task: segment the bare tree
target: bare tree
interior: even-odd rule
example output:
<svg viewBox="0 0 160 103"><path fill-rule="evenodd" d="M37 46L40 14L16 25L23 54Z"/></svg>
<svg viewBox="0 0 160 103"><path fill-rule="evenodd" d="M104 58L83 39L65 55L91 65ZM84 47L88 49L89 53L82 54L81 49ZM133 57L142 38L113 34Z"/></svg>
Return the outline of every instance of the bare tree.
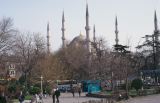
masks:
<svg viewBox="0 0 160 103"><path fill-rule="evenodd" d="M83 47L83 45L79 45L78 47L76 46L69 46L64 52L64 57L65 59L64 63L68 65L70 69L71 70L69 70L71 74L71 78L74 79L84 79L88 77L88 71L89 73L87 66L88 65L87 58L88 54L87 56L88 51L87 53L86 48Z"/></svg>
<svg viewBox="0 0 160 103"><path fill-rule="evenodd" d="M0 55L2 60L2 56L6 54L11 48L13 45L14 39L13 38L15 35L17 31L17 29L16 31L13 27L13 22L11 18L2 18L4 19L0 20Z"/></svg>
<svg viewBox="0 0 160 103"><path fill-rule="evenodd" d="M13 20L10 18L2 18L0 21L0 75L3 77L5 77L7 72L6 67L6 63L8 60L8 56L11 52L10 51L13 45L14 40L13 38L17 31L14 29L13 24Z"/></svg>
<svg viewBox="0 0 160 103"><path fill-rule="evenodd" d="M97 42L92 42L93 47L92 54L92 65L91 69L92 67L91 71L92 71L91 75L92 79L98 79L103 80L107 79L107 75L108 75L110 69L109 64L110 59L110 55L108 47L107 48L106 43L104 39L102 38L100 38L95 41Z"/></svg>
<svg viewBox="0 0 160 103"><path fill-rule="evenodd" d="M30 78L31 74L31 71L37 63L39 59L43 58L44 54L44 50L45 46L43 45L45 45L43 41L43 38L39 35L41 34L28 33L26 34L21 34L17 36L16 37L13 49L14 55L16 56L17 62L18 62L22 72L26 77Z"/></svg>
<svg viewBox="0 0 160 103"><path fill-rule="evenodd" d="M136 78L138 74L138 69L139 71L140 65L141 67L143 63L140 58L142 58L137 54L131 53L127 54L129 53L124 53L114 52L112 56L113 56L110 64L111 70L111 71L113 74L113 81L120 81L120 83L123 79L125 82L125 88L127 96L128 96L129 86L129 81L130 81ZM114 90L116 88L113 88L113 89ZM114 87L115 85L116 85L115 83Z"/></svg>
<svg viewBox="0 0 160 103"><path fill-rule="evenodd" d="M41 74L44 78L44 80L45 82L50 81L59 80L63 80L68 78L67 75L68 74L64 71L67 71L63 68L65 68L65 65L61 63L58 57L57 58L57 53L56 55L50 54L50 56L46 56L46 57L38 61L38 63L37 63L32 71L32 76L34 77L33 80L35 77L39 77Z"/></svg>

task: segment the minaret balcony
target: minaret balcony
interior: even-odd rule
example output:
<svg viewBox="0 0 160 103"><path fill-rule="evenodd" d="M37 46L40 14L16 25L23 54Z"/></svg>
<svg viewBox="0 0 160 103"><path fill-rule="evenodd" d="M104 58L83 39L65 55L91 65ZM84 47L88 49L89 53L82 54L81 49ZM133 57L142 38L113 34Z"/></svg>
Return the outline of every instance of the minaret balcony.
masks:
<svg viewBox="0 0 160 103"><path fill-rule="evenodd" d="M85 27L86 30L90 30L90 27L88 26Z"/></svg>
<svg viewBox="0 0 160 103"><path fill-rule="evenodd" d="M63 38L62 36L62 40L65 40L64 36Z"/></svg>
<svg viewBox="0 0 160 103"><path fill-rule="evenodd" d="M61 28L62 31L65 31L65 28Z"/></svg>

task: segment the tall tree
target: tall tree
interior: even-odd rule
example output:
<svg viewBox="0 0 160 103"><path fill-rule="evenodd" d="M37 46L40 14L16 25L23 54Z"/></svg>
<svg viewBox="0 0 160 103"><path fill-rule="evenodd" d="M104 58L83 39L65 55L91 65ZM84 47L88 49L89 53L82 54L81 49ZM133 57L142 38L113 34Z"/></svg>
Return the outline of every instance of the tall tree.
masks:
<svg viewBox="0 0 160 103"><path fill-rule="evenodd" d="M28 34L20 34L16 36L16 41L15 41L13 50L15 57L16 55L17 62L18 62L22 72L26 77L27 78L28 76L28 80L29 79L31 75L31 71L37 63L39 60L40 59L44 57L44 53L45 45L43 41L43 39L40 35L40 34L36 33L38 34L32 33L34 34L30 33L26 33Z"/></svg>
<svg viewBox="0 0 160 103"><path fill-rule="evenodd" d="M16 31L13 27L13 22L11 18L3 18L0 22L0 54L2 54L11 48L13 43L13 36L15 35Z"/></svg>
<svg viewBox="0 0 160 103"><path fill-rule="evenodd" d="M8 58L8 53L10 54L11 52L10 51L13 45L14 41L14 35L16 35L17 30L14 29L13 24L13 20L10 18L4 18L0 20L0 69L1 75L2 73L4 77L5 76L7 71L6 71L5 67L7 66L5 65Z"/></svg>

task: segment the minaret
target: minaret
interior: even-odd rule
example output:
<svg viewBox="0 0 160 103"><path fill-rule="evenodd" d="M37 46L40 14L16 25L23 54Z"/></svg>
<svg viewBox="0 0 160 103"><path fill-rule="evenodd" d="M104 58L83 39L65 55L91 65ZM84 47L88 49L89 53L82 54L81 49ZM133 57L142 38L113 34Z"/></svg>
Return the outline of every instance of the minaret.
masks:
<svg viewBox="0 0 160 103"><path fill-rule="evenodd" d="M85 28L86 32L86 40L88 52L91 52L90 46L90 42L89 31L90 30L89 23L89 16L88 7L88 3L86 6L86 24Z"/></svg>
<svg viewBox="0 0 160 103"><path fill-rule="evenodd" d="M96 43L96 37L95 34L96 36L95 32L96 33L95 29L95 25L94 24L93 31L93 42Z"/></svg>
<svg viewBox="0 0 160 103"><path fill-rule="evenodd" d="M156 55L158 55L159 52L159 36L158 23L156 12L155 10L154 19L154 32L155 42L154 46L155 44ZM158 57L160 56L157 56L157 58ZM157 59L158 61L158 58Z"/></svg>
<svg viewBox="0 0 160 103"><path fill-rule="evenodd" d="M119 41L118 36L118 31L119 33L118 28L118 24L117 17L116 15L115 24L115 32L116 36L115 41L117 46Z"/></svg>
<svg viewBox="0 0 160 103"><path fill-rule="evenodd" d="M159 36L158 23L156 12L155 10L154 19L154 34L152 35L153 37L153 49L154 59L153 57L155 69L159 68L158 67L159 59ZM156 81L157 81L157 80L156 79Z"/></svg>
<svg viewBox="0 0 160 103"><path fill-rule="evenodd" d="M63 10L62 19L62 29L61 27L62 33L62 47L65 48L66 48L66 44L65 35L65 26L64 22L65 22L64 12Z"/></svg>
<svg viewBox="0 0 160 103"><path fill-rule="evenodd" d="M50 48L49 35L49 23L48 21L47 28L47 54L50 54Z"/></svg>
<svg viewBox="0 0 160 103"><path fill-rule="evenodd" d="M155 42L157 43L155 43L157 50L158 50L158 44L157 44L159 41L159 37L158 39L159 36L158 23L156 12L155 10L154 19L154 25L155 31L154 29ZM157 51L157 52L158 52L158 51Z"/></svg>
<svg viewBox="0 0 160 103"><path fill-rule="evenodd" d="M155 10L154 19L154 26L155 28L154 32L157 32L158 30L158 24L156 12Z"/></svg>

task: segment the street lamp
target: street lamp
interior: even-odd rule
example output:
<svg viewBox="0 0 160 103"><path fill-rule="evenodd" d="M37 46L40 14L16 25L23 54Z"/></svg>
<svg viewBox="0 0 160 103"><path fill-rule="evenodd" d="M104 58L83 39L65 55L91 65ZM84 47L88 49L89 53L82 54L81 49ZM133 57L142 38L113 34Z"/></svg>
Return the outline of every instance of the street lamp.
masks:
<svg viewBox="0 0 160 103"><path fill-rule="evenodd" d="M143 72L140 72L142 84L143 82L143 78L142 75L143 77ZM141 89L143 90L143 85Z"/></svg>
<svg viewBox="0 0 160 103"><path fill-rule="evenodd" d="M43 87L42 80L43 82L43 77L42 74L40 78L41 80L41 94L43 94Z"/></svg>
<svg viewBox="0 0 160 103"><path fill-rule="evenodd" d="M111 75L111 87L112 85L111 89L112 87L112 93L114 91L114 87L113 78L114 75L112 70Z"/></svg>

